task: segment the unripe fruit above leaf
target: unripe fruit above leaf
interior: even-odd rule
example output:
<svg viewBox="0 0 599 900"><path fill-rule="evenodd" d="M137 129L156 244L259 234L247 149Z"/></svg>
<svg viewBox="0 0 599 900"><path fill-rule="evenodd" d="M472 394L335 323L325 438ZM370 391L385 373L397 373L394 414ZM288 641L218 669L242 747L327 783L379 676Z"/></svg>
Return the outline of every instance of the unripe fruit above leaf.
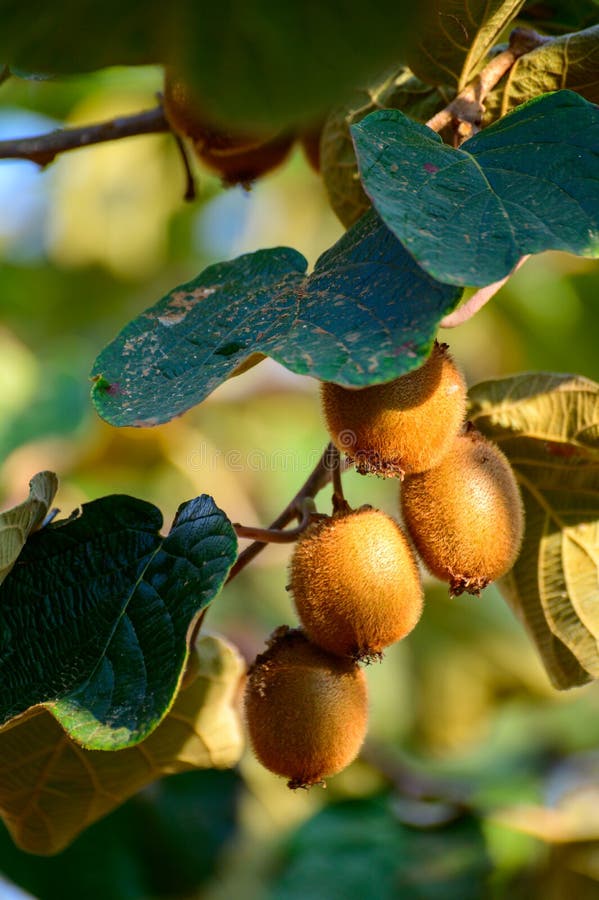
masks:
<svg viewBox="0 0 599 900"><path fill-rule="evenodd" d="M352 662L329 654L312 644L301 630L283 627L276 630L269 641L268 649L256 659L249 671L245 694L245 710L251 744L259 761L273 773L286 777L290 788L307 787L339 772L352 762L358 753L366 735L368 710L367 686L364 672Z"/></svg>
<svg viewBox="0 0 599 900"><path fill-rule="evenodd" d="M435 342L431 355L421 367L390 382L360 389L350 389L331 383L322 383L322 400L329 433L336 446L354 461L358 472L401 477L405 474L424 471L436 465L449 449L463 422L466 398L466 386L462 375L447 351L447 345Z"/></svg>
<svg viewBox="0 0 599 900"><path fill-rule="evenodd" d="M197 156L208 166L219 173L226 184L249 184L279 165L286 158L293 143L293 135L278 133L271 135L252 135L230 132L210 121L202 110L197 98L191 93L186 83L171 73L166 73L163 102L165 114L173 130L191 139Z"/></svg>
<svg viewBox="0 0 599 900"><path fill-rule="evenodd" d="M402 484L401 502L404 519L419 553L430 572L450 584L450 593L455 596L465 591L476 594L488 584L505 574L513 565L520 550L524 524L522 500L511 466L500 449L473 429L456 438L453 447L438 466L428 471L406 477Z"/></svg>
<svg viewBox="0 0 599 900"><path fill-rule="evenodd" d="M339 513L329 518L317 519L298 539L290 565L290 585L299 618L310 639L329 652L356 659L371 658L378 655L388 646L406 636L420 619L423 601L421 581L416 560L405 533L394 520L379 510L366 507L359 510Z"/></svg>

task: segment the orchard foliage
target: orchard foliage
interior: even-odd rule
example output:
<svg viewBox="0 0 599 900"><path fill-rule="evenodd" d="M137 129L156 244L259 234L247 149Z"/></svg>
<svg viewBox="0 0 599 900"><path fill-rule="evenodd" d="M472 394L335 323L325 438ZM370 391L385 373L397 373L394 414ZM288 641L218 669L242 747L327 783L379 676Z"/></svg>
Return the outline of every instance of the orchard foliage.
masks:
<svg viewBox="0 0 599 900"><path fill-rule="evenodd" d="M306 258L292 247L266 248L211 265L183 284L168 285L165 294L96 353L90 397L100 417L113 426L145 428L169 422L204 401L218 386L269 356L293 372L338 385L345 395L412 376L431 358L438 330L456 314L472 315L525 257L552 249L591 259L599 257L599 11L595 3L438 0L420 4L297 3L254 0L232 15L226 4L110 2L99 5L65 1L32 17L32 4L4 3L0 53L5 78L54 77L116 65L160 64L187 84L215 132L301 139L317 131L320 171L332 207L348 231L309 268ZM59 479L49 471L32 476L29 499L0 515L0 809L16 844L33 853L53 854L144 785L170 772L236 765L243 748L234 704L242 667L234 647L199 630L208 607L250 558L237 555L237 536L290 541L315 520L309 501L332 478L336 516L345 513L339 457L332 454L334 472L323 463L270 531L234 525L206 492L181 504L168 534L162 534L162 513L142 499L116 494L95 499L62 519L51 510ZM567 689L599 678L599 386L581 375L531 372L471 386L465 416L509 461L521 495L526 521L509 548L510 571L498 570L498 587L531 636L554 687ZM439 823L466 858L458 874L447 864L448 897L470 897L488 874L479 822L471 809L451 831L450 818ZM387 846L388 803L362 802L387 878L416 884L414 896L430 896L427 875L407 875ZM304 772L302 746L290 763L269 765L297 786L316 782L330 770L318 760ZM317 856L319 832L337 834L334 809L300 833L297 840ZM400 845L430 854L408 816L392 823ZM279 896L293 896L291 872L302 867L295 848ZM252 670L252 702L264 718L265 696ZM330 663L360 681L356 660ZM361 722L346 761L357 754L364 731ZM289 704L309 710L309 698L296 699L294 683ZM454 434L463 418L463 398L451 425ZM422 424L421 443L439 445ZM169 128L159 109L151 128ZM311 725L295 722L294 741ZM4 140L0 157L12 155ZM297 529L281 531L295 518Z"/></svg>

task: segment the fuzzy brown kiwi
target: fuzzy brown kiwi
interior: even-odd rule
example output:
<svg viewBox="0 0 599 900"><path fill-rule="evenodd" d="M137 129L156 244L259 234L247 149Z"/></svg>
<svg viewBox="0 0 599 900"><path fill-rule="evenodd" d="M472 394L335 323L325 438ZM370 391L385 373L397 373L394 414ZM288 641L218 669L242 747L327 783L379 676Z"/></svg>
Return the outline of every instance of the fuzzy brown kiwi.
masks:
<svg viewBox="0 0 599 900"><path fill-rule="evenodd" d="M298 539L290 565L290 587L301 624L311 640L329 652L357 660L376 658L388 646L406 636L416 626L422 611L423 595L419 570L408 539L401 527L390 517L378 509L364 508L317 519Z"/></svg>
<svg viewBox="0 0 599 900"><path fill-rule="evenodd" d="M435 342L431 355L421 367L390 382L360 389L350 389L331 383L322 383L322 400L326 421L331 438L339 450L343 451L361 473L401 477L405 474L424 471L438 464L450 447L463 422L466 399L466 385L462 374L447 351L447 345Z"/></svg>
<svg viewBox="0 0 599 900"><path fill-rule="evenodd" d="M351 763L358 753L366 735L368 712L368 697L364 672L354 663L327 653L310 642L301 630L282 626L273 633L266 651L257 657L249 671L245 692L245 712L251 744L259 761L273 773L286 777L290 788L309 787L339 772Z"/></svg>
<svg viewBox="0 0 599 900"><path fill-rule="evenodd" d="M519 552L523 535L524 517L521 496L510 464L498 447L473 429L468 429L455 439L453 446L438 466L428 471L405 477L401 491L401 506L405 522L420 556L431 573L449 583L451 596L466 592L477 594L488 584L505 574L513 565Z"/></svg>
<svg viewBox="0 0 599 900"><path fill-rule="evenodd" d="M183 80L168 70L165 76L163 102L165 114L173 130L179 134L191 138L196 155L208 166L219 173L226 185L249 184L282 163L288 154L293 143L293 136L284 132L271 135L252 135L227 131L212 122L201 109L201 104Z"/></svg>

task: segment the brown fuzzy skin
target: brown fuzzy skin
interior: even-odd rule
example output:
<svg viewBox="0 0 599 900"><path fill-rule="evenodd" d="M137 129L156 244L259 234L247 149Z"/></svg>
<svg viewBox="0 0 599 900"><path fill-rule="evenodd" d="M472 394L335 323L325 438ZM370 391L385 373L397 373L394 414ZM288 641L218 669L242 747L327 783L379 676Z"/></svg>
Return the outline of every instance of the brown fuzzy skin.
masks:
<svg viewBox="0 0 599 900"><path fill-rule="evenodd" d="M336 774L349 765L358 754L366 734L368 714L368 699L365 673L353 663L328 654L312 644L301 630L282 627L275 631L270 640L267 651L259 655L249 671L245 694L245 713L252 747L259 761L273 773L286 777L290 788L306 787L323 782L324 777Z"/></svg>
<svg viewBox="0 0 599 900"><path fill-rule="evenodd" d="M438 464L449 449L463 422L466 402L466 385L462 375L447 351L447 345L435 342L431 355L423 366L390 382L361 389L348 389L332 383L322 383L322 399L326 421L331 438L339 450L344 451L360 473L395 477L427 470Z"/></svg>
<svg viewBox="0 0 599 900"><path fill-rule="evenodd" d="M404 478L401 491L401 503L404 519L418 552L431 573L450 584L450 594L454 596L465 592L477 594L488 584L508 572L517 558L523 537L524 523L523 507L519 489L509 462L500 449L473 429L457 437L450 451L436 468Z"/></svg>
<svg viewBox="0 0 599 900"><path fill-rule="evenodd" d="M287 156L293 143L293 136L288 134L261 135L235 134L226 131L209 121L199 107L197 99L192 95L184 82L168 71L165 77L163 104L166 117L173 130L179 134L191 138L196 154L205 164L220 174L226 184L249 184L282 163Z"/></svg>
<svg viewBox="0 0 599 900"><path fill-rule="evenodd" d="M394 520L379 510L364 508L316 520L299 538L290 565L290 587L301 624L312 641L329 652L357 660L377 658L387 646L406 636L416 625L422 612L423 596L421 581L415 557L405 533Z"/></svg>

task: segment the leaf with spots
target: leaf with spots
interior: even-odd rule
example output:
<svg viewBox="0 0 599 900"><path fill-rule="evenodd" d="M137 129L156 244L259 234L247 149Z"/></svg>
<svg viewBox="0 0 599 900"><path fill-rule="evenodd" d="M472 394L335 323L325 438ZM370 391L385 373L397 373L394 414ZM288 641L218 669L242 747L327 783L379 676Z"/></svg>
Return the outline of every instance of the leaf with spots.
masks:
<svg viewBox="0 0 599 900"><path fill-rule="evenodd" d="M152 734L135 746L113 752L84 749L65 733L50 712L43 707L35 707L0 728L0 813L17 845L31 853L48 855L61 851L83 830L115 808L146 785L165 775L200 768L226 768L234 765L242 754L243 738L235 700L244 666L236 650L220 638L201 634L190 656L184 682L169 713Z"/></svg>
<svg viewBox="0 0 599 900"><path fill-rule="evenodd" d="M486 118L490 121L504 115L513 108L543 93L567 88L579 94L592 103L599 103L599 24L582 31L568 34L547 41L537 48L519 58L496 88L485 100Z"/></svg>
<svg viewBox="0 0 599 900"><path fill-rule="evenodd" d="M469 417L478 429L497 443L510 461L520 486L527 517L522 551L511 572L498 583L503 594L526 625L535 642L554 686L564 689L599 678L599 385L580 376L534 373L481 383L471 389Z"/></svg>
<svg viewBox="0 0 599 900"><path fill-rule="evenodd" d="M503 31L516 17L524 4L524 0L435 0L428 8L428 13L421 28L418 39L413 42L407 54L408 65L419 78L431 85L452 85L460 92L475 75L484 62L485 58Z"/></svg>
<svg viewBox="0 0 599 900"><path fill-rule="evenodd" d="M45 471L34 475L29 484L29 497L21 504L0 514L0 585L4 581L14 565L29 535L41 526L47 514L56 493L58 482L56 475L51 472Z"/></svg>
<svg viewBox="0 0 599 900"><path fill-rule="evenodd" d="M482 286L499 280L508 274L523 255L555 249L593 258L599 256L599 108L570 91L558 91L529 101L455 149L443 144L437 134L394 110L377 111L352 128L363 184L381 218L427 272L440 281L463 285Z"/></svg>
<svg viewBox="0 0 599 900"><path fill-rule="evenodd" d="M256 352L266 354L297 373L356 387L388 381L422 364L430 352L440 319L459 302L462 290L436 282L422 270L372 211L368 213L317 261L314 272L306 276L306 259L289 247L260 251L209 267L194 280L176 289L132 322L99 356L94 366L93 400L100 415L113 424L146 426L168 421L200 402Z"/></svg>
<svg viewBox="0 0 599 900"><path fill-rule="evenodd" d="M30 537L13 569L0 588L0 726L33 707L43 704L75 741L89 749L112 750L134 745L149 735L166 715L174 700L188 655L187 634L197 616L219 591L236 556L236 537L230 522L206 494L181 505L168 536L161 536L162 515L152 504L126 496L108 496L83 505L80 516L54 522Z"/></svg>

